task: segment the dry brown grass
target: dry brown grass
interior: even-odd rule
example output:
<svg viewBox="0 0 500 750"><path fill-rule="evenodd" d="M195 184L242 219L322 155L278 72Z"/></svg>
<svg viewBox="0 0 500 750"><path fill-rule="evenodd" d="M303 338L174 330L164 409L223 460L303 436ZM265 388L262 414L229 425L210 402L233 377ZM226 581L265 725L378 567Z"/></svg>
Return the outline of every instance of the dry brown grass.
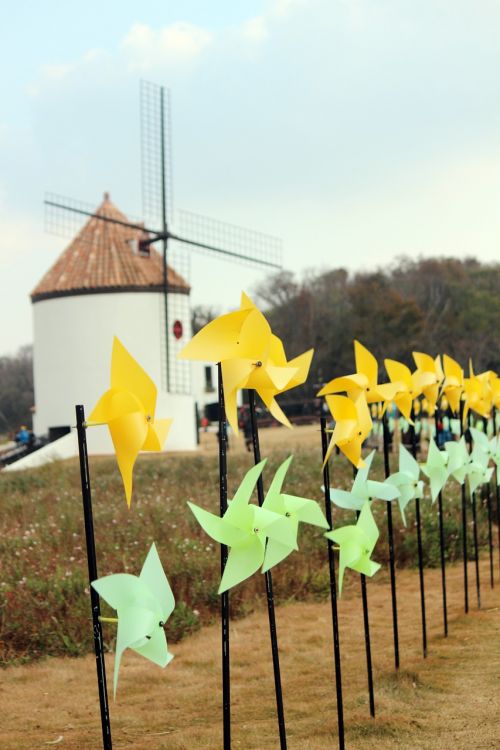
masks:
<svg viewBox="0 0 500 750"><path fill-rule="evenodd" d="M371 721L368 713L361 608L357 586L349 586L340 608L347 748L354 750L430 749L435 750L480 750L499 747L500 584L493 591L483 586L483 611L463 615L462 571L459 564L448 570L450 634L446 641L442 636L440 572L426 571L429 636L429 657L424 662L420 653L420 626L417 574L413 571L398 571L401 642L401 671L394 674L388 577L368 583L374 656L377 718ZM117 703L110 703L114 746L146 750L210 750L221 747L220 672L220 628L212 625L172 648L177 658L164 672L128 651L123 660ZM91 656L77 659L52 659L3 671L0 684L2 712L0 747L4 750L48 747L62 736L55 747L90 750L101 747L94 660ZM277 616L289 750L318 750L336 746L336 713L331 642L330 603L295 603L278 609ZM247 750L278 748L267 619L266 612L260 611L231 624L233 747ZM108 675L112 674L113 656L108 656ZM486 561L483 565L483 578L486 582Z"/></svg>

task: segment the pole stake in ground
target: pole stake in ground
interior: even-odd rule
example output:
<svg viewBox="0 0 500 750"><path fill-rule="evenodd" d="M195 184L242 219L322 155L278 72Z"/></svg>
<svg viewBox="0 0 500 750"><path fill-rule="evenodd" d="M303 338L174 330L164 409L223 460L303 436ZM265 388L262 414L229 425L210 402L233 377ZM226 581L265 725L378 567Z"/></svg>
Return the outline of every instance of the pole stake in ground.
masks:
<svg viewBox="0 0 500 750"><path fill-rule="evenodd" d="M221 593L221 617L222 663L223 713L223 750L231 750L231 709L230 686L230 652L229 629L229 590ZM220 499L220 516L223 517L227 509L227 424L226 419L221 364L218 363L218 402L219 430L218 434L219 440L219 477ZM221 579L224 572L228 556L228 547L221 544Z"/></svg>
<svg viewBox="0 0 500 750"><path fill-rule="evenodd" d="M422 534L421 522L420 505L420 499L417 497L415 501L416 524L417 530L417 544L418 560L421 610L422 643L423 657L427 658L427 640L426 617L425 589L423 555ZM416 433L414 424L410 424L410 430L412 453L413 457L417 460L417 444ZM415 413L412 407L412 422L415 418Z"/></svg>
<svg viewBox="0 0 500 750"><path fill-rule="evenodd" d="M392 609L393 631L394 654L395 668L398 669L400 664L399 653L398 619L395 562L392 508L390 501L387 505L387 513L388 535L390 566L391 595ZM384 462L385 476L387 479L390 475L390 464L389 453L390 435L386 412L383 413L383 440Z"/></svg>
<svg viewBox="0 0 500 750"><path fill-rule="evenodd" d="M448 636L447 602L446 579L445 541L444 534L444 526L443 503L442 490L438 495L438 509L439 527L440 549L441 574L442 584L443 627L444 629L444 637ZM435 415L436 444L440 449L440 438L441 432L440 421L441 413L439 408L436 408Z"/></svg>
<svg viewBox="0 0 500 750"><path fill-rule="evenodd" d="M489 556L490 568L490 584L491 588L494 588L494 563L493 540L491 493L490 481L488 481L486 485L486 499L487 507L488 529ZM488 419L483 416L483 424L484 434L487 435L488 423Z"/></svg>
<svg viewBox="0 0 500 750"><path fill-rule="evenodd" d="M330 593L332 613L333 639L337 706L339 745L339 750L345 750L343 706L341 667L339 630L338 624L336 579L335 570L335 558L333 552L333 542L327 538L328 550L328 557L330 584ZM333 528L333 523L330 496L330 479L328 462L325 462L328 448L328 442L326 432L326 417L320 417L322 450L325 511L326 518L330 528Z"/></svg>
<svg viewBox="0 0 500 750"><path fill-rule="evenodd" d="M373 677L371 649L371 645L369 621L369 614L367 593L366 578L365 574L360 574L360 582L362 598L363 616L365 643L369 700L370 717L375 718L375 703ZM353 476L356 477L357 469L353 466ZM356 511L356 518L359 519L360 511Z"/></svg>
<svg viewBox="0 0 500 750"><path fill-rule="evenodd" d="M97 569L91 493L85 425L84 406L76 405L76 418L83 506L87 559L88 563L89 583L93 631L101 720L103 746L104 750L112 750L112 744L104 654L102 632L100 616L100 602L98 593L94 590L90 584L98 578Z"/></svg>
<svg viewBox="0 0 500 750"><path fill-rule="evenodd" d="M275 688L278 723L280 743L280 750L286 750L287 746L286 732L281 681L279 655L275 615L272 576L270 570L264 574L265 579L272 654ZM249 404L250 412L252 435L252 439L255 465L259 464L261 460L259 437L255 406L255 394L253 389L248 389ZM264 501L264 494L262 476L260 476L257 483L258 502L261 507Z"/></svg>
<svg viewBox="0 0 500 750"><path fill-rule="evenodd" d="M476 586L477 604L479 610L481 606L480 577L479 562L478 535L477 524L477 511L476 496L475 492L471 492L471 499L472 508L473 530L474 558L475 568ZM467 429L466 440L468 439L470 453L472 449L472 437L469 429L468 431ZM470 411L467 416L467 426L470 427Z"/></svg>
<svg viewBox="0 0 500 750"><path fill-rule="evenodd" d="M461 486L461 501L462 523L462 544L463 566L464 588L464 611L467 615L469 611L468 590L468 554L467 531L467 502L465 480ZM464 435L463 422L464 402L460 401L460 432L462 438Z"/></svg>
<svg viewBox="0 0 500 750"><path fill-rule="evenodd" d="M494 478L496 490L496 516L498 533L499 566L500 564L500 486L498 481L499 477L498 476L499 468L495 461L495 467ZM499 435L497 434L496 419L496 408L494 405L492 411L493 430L493 434L499 441Z"/></svg>

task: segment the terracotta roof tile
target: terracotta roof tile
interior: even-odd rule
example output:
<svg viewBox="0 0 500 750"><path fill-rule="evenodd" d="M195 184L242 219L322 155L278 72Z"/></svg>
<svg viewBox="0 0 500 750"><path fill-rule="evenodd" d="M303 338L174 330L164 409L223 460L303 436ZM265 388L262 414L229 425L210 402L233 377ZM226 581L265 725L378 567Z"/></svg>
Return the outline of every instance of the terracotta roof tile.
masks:
<svg viewBox="0 0 500 750"><path fill-rule="evenodd" d="M163 289L163 263L161 257L151 244L149 255L139 254L137 250L138 240L149 236L139 230L103 221L92 216L30 294L33 301L58 296L65 296L106 291L136 291L159 290ZM128 218L115 207L106 193L103 201L95 213L104 216L126 222ZM168 266L168 282L169 290L189 294L190 286L174 269Z"/></svg>

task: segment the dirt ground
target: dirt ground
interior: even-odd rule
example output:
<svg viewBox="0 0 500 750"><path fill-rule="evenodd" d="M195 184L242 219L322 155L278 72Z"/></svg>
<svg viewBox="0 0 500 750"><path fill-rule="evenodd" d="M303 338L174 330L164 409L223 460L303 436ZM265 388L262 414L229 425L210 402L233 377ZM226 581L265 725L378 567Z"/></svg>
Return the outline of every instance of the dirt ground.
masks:
<svg viewBox="0 0 500 750"><path fill-rule="evenodd" d="M440 571L426 571L429 642L429 657L424 661L421 656L420 614L417 573L398 570L398 589L401 665L399 675L393 670L393 657L389 581L384 573L368 585L374 668L377 717L371 720L368 710L361 603L355 573L339 607L347 748L362 750L422 749L443 750L480 750L500 747L500 580L493 591L487 584L487 564L483 561L483 609L478 612L471 584L471 614L464 616L461 565L448 569L449 638L442 637ZM128 651L123 658L116 703L111 702L113 746L141 750L210 750L221 747L220 630L216 624L171 647L176 658L164 671ZM101 748L100 727L94 659L90 656L78 659L50 659L40 663L6 669L0 675L0 747L4 750L52 747L88 750ZM289 750L321 750L338 747L330 604L326 603L292 603L277 609L277 620ZM278 748L267 613L262 610L231 625L232 713L233 747L245 750ZM107 657L108 681L112 682L113 655Z"/></svg>

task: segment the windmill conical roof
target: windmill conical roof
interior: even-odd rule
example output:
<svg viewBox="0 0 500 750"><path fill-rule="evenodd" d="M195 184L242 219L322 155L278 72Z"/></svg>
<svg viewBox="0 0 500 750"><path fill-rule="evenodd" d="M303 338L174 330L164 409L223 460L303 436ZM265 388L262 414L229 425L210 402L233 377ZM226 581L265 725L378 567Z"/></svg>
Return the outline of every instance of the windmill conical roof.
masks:
<svg viewBox="0 0 500 750"><path fill-rule="evenodd" d="M149 236L142 230L100 220L97 216L103 216L127 223L127 218L111 201L106 193L102 202L95 212L96 216L91 217L33 290L30 296L33 302L54 297L106 292L139 291L163 291L163 260L151 244L147 255L138 252L138 240ZM172 267L168 266L168 291L187 294L190 290L188 283Z"/></svg>

